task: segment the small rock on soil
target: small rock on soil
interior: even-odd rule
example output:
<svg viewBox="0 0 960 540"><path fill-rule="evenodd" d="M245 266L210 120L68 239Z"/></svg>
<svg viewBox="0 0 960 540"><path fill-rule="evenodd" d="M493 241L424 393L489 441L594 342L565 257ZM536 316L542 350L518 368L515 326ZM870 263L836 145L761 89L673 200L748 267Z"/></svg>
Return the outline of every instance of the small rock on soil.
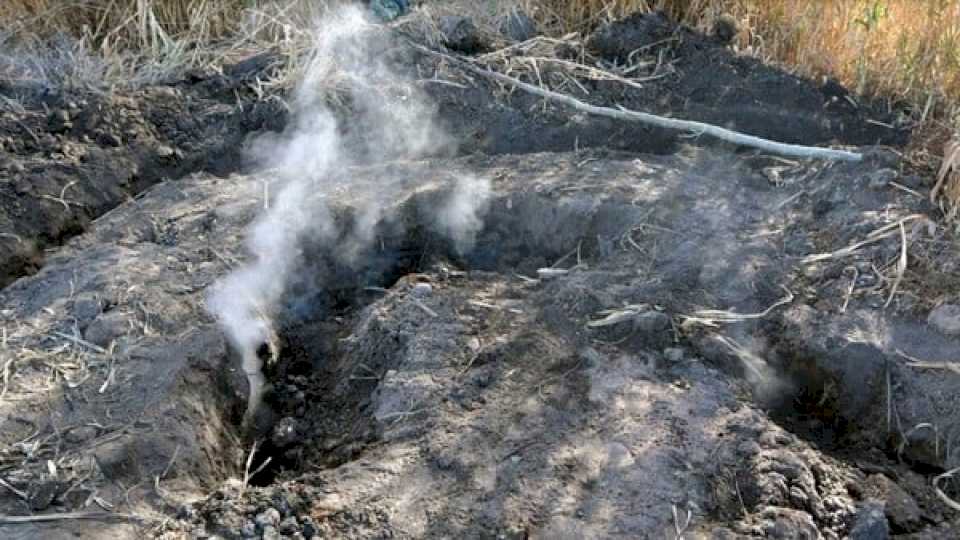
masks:
<svg viewBox="0 0 960 540"><path fill-rule="evenodd" d="M473 54L478 52L484 48L484 42L475 23L468 17L449 15L441 18L439 22L439 26L444 38L444 43L449 49L466 54Z"/></svg>
<svg viewBox="0 0 960 540"><path fill-rule="evenodd" d="M939 332L949 336L955 336L960 335L960 305L952 304L944 304L932 310L928 318L928 323Z"/></svg>

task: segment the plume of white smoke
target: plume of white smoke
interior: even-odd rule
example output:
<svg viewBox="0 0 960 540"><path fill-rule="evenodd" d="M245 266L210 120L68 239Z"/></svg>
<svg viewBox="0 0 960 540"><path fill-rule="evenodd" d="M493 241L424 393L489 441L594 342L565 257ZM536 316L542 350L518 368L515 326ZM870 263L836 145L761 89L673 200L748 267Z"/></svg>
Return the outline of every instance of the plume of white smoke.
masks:
<svg viewBox="0 0 960 540"><path fill-rule="evenodd" d="M250 421L260 402L265 384L257 349L273 341L272 323L285 291L301 268L303 243L331 245L330 251L349 264L374 240L375 227L397 194L395 178L383 177L377 191L358 208L350 230L340 230L325 202L325 195L350 183L349 167L377 161L420 158L447 147L447 139L432 123L433 111L419 89L393 69L389 56L395 50L385 29L371 25L358 7L346 7L330 15L316 27L315 41L303 79L294 94L291 125L284 136L261 140L255 149L262 163L277 174L271 181L274 197L268 209L253 224L245 243L251 260L216 284L208 298L207 307L217 317L232 345L241 355L250 386L246 422ZM439 209L444 231L461 249L468 249L481 222L480 207L489 192L489 183L466 178L453 193L447 208ZM349 125L341 125L327 103L337 99L350 105Z"/></svg>
<svg viewBox="0 0 960 540"><path fill-rule="evenodd" d="M465 254L473 249L477 234L483 226L483 218L488 208L488 204L491 194L491 184L489 179L470 176L465 176L458 181L446 202L438 211L438 224L441 233L445 234L454 244L455 248L460 255Z"/></svg>

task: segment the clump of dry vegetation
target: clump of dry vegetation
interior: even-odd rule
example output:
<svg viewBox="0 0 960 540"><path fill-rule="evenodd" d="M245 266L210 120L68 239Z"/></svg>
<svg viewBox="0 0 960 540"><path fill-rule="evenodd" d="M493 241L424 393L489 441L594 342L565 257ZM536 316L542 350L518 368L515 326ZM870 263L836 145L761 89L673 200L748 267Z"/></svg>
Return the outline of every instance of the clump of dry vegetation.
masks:
<svg viewBox="0 0 960 540"><path fill-rule="evenodd" d="M0 75L9 80L34 80L53 86L101 87L117 84L138 84L160 79L182 69L223 64L224 60L245 56L252 51L270 48L293 53L302 50L313 21L340 1L334 0L315 2L300 0L5 0L0 6Z"/></svg>

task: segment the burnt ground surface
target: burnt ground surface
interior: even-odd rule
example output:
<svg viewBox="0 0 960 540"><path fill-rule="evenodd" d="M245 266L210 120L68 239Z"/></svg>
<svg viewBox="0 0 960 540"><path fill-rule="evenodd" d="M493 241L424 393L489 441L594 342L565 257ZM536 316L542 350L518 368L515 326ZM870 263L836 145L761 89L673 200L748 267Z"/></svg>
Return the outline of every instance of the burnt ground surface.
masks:
<svg viewBox="0 0 960 540"><path fill-rule="evenodd" d="M594 55L624 61L618 42L650 47L673 71L642 90L583 80L589 101L707 121L790 142L856 144L868 157L858 164L787 161L650 129L583 117L495 88L400 46L389 53L421 78L460 153L418 162L376 164L351 170L351 187L329 198L340 234L347 235L366 200L382 194L384 166L395 180L374 247L350 264L322 245L306 246L302 274L338 277L291 293L279 325L281 356L266 372L271 385L257 434L239 430L246 389L236 358L203 306L206 287L244 261L243 235L262 207L266 173L242 172L241 143L256 130L284 129L284 107L246 94L244 69L263 70L263 58L222 74L208 73L111 97L42 95L29 89L3 89L19 101L3 114L0 275L9 285L0 292L2 395L0 402L0 514L13 515L103 511L99 519L0 524L4 537L311 537L531 537L886 538L956 538L957 514L935 496L930 480L957 465L958 377L942 364L960 353L960 341L926 324L935 281L938 301L955 300L955 244L922 196L923 183L901 170L894 153L871 145L904 142L886 115L752 60L738 57L708 39L646 17L601 30L587 43ZM456 250L433 213L468 175L491 179L493 192L470 250ZM903 240L910 244L911 262L902 280L894 275ZM755 315L732 317L703 308Z"/></svg>
<svg viewBox="0 0 960 540"><path fill-rule="evenodd" d="M28 85L0 82L0 218L0 287L21 276L35 272L43 263L45 252L88 228L91 221L159 181L199 170L221 175L241 168L244 138L250 131L283 129L286 110L280 101L256 101L249 82L259 76L266 78L269 64L243 61L219 73L192 72L179 80L140 89L103 94L74 91L56 92Z"/></svg>

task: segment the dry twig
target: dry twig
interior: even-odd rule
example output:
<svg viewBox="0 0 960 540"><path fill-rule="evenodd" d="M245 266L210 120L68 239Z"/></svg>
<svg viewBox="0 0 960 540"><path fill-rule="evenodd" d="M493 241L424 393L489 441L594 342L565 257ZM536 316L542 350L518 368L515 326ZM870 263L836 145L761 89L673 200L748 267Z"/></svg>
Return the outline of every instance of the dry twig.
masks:
<svg viewBox="0 0 960 540"><path fill-rule="evenodd" d="M907 254L907 238L905 228L902 221L898 222L901 235L901 253L897 265L897 272L890 290L889 296L884 306L886 308L892 303L907 268L908 263Z"/></svg>
<svg viewBox="0 0 960 540"><path fill-rule="evenodd" d="M953 510L960 511L960 503L947 496L940 486L941 483L946 480L951 479L958 473L960 473L960 466L944 473L934 478L933 485L936 495L948 506Z"/></svg>
<svg viewBox="0 0 960 540"><path fill-rule="evenodd" d="M240 491L241 495L245 492L249 485L250 480L257 474L263 470L271 462L272 458L268 456L258 468L252 471L250 470L252 466L254 457L257 449L257 441L254 441L252 445L245 464L244 474Z"/></svg>
<svg viewBox="0 0 960 540"><path fill-rule="evenodd" d="M149 519L144 516L129 514L109 512L66 512L68 513L46 514L27 516L0 516L0 524L18 524L42 522L48 522L68 520L81 520L85 519L96 520L108 520L115 519L135 521L143 521Z"/></svg>
<svg viewBox="0 0 960 540"><path fill-rule="evenodd" d="M777 308L792 302L795 298L792 292L784 286L782 286L787 295L770 306L762 312L754 313L742 314L727 310L698 310L693 315L687 316L682 316L684 320L680 327L685 328L697 324L709 327L715 327L722 323L731 323L746 320L765 318Z"/></svg>
<svg viewBox="0 0 960 540"><path fill-rule="evenodd" d="M960 139L953 139L946 144L944 151L944 157L940 168L938 172L936 182L930 193L930 201L935 204L937 197L947 181L951 176L951 172L955 175L960 174Z"/></svg>
<svg viewBox="0 0 960 540"><path fill-rule="evenodd" d="M925 221L929 222L929 218L923 214L912 214L901 219L896 222L883 226L872 232L863 240L851 244L834 252L816 254L805 257L802 262L806 264L849 256L864 246L874 243L897 234L899 228L903 227L907 222L917 220Z"/></svg>
<svg viewBox="0 0 960 540"><path fill-rule="evenodd" d="M899 349L896 352L901 356L910 361L906 365L910 367L921 369L929 369L944 370L952 372L956 374L960 374L960 363L949 361L937 361L923 360L908 354Z"/></svg>

